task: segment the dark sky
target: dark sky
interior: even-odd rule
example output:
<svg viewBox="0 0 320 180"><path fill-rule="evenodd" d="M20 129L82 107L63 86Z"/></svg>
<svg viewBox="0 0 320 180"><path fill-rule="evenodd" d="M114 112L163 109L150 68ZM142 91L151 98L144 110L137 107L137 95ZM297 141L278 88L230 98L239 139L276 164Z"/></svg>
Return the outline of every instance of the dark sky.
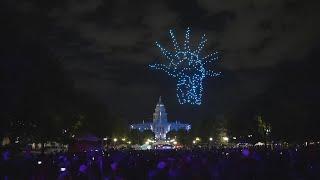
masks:
<svg viewBox="0 0 320 180"><path fill-rule="evenodd" d="M63 65L63 69L69 78L73 80L76 89L89 94L96 98L113 112L119 114L130 122L137 122L143 119L150 119L159 95L163 96L170 119L193 121L231 112L246 112L252 115L272 111L275 105L288 104L295 104L309 110L309 105L316 106L319 88L316 76L319 45L319 21L320 13L318 5L315 0L304 1L292 0L203 0L189 2L185 1L160 1L92 0L30 1L7 0L2 3L8 15L22 27L14 33L8 35L21 40L28 39L32 35L44 41L54 56L59 58ZM179 105L176 98L175 81L162 72L151 71L147 68L148 64L153 63L160 53L153 43L158 40L165 46L170 48L168 29L175 29L178 37L181 41L186 27L192 27L191 42L196 42L202 33L207 34L208 44L205 48L206 53L216 50L222 52L222 60L215 66L224 74L218 78L209 78L205 80L202 106ZM29 25L33 18L40 21L35 23ZM20 17L26 17L28 21L23 21ZM285 113L289 113L293 109L288 108Z"/></svg>

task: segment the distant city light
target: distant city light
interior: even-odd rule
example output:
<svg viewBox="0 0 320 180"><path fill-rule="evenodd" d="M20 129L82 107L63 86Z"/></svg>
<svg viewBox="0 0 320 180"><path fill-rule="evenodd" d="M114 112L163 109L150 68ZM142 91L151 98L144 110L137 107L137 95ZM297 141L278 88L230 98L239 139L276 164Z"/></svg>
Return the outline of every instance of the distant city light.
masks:
<svg viewBox="0 0 320 180"><path fill-rule="evenodd" d="M257 146L263 146L265 144L261 142L258 142L254 145Z"/></svg>
<svg viewBox="0 0 320 180"><path fill-rule="evenodd" d="M198 137L195 138L196 141L200 141L200 138Z"/></svg>
<svg viewBox="0 0 320 180"><path fill-rule="evenodd" d="M222 137L223 141L228 142L229 140L229 138L227 137Z"/></svg>
<svg viewBox="0 0 320 180"><path fill-rule="evenodd" d="M122 138L122 141L126 141L126 138Z"/></svg>
<svg viewBox="0 0 320 180"><path fill-rule="evenodd" d="M193 140L193 144L196 144L196 142L197 141Z"/></svg>
<svg viewBox="0 0 320 180"><path fill-rule="evenodd" d="M174 141L173 144L176 145L177 143L177 141Z"/></svg>
<svg viewBox="0 0 320 180"><path fill-rule="evenodd" d="M213 138L211 137L210 136L209 141L213 141Z"/></svg>
<svg viewBox="0 0 320 180"><path fill-rule="evenodd" d="M117 142L117 138L114 138L113 141L116 142Z"/></svg>
<svg viewBox="0 0 320 180"><path fill-rule="evenodd" d="M238 138L234 137L232 138L235 140Z"/></svg>

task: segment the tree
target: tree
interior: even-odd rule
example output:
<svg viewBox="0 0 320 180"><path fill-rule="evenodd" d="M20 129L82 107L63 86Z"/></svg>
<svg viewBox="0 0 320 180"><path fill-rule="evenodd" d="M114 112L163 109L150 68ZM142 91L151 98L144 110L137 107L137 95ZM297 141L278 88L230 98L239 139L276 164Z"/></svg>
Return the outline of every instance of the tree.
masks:
<svg viewBox="0 0 320 180"><path fill-rule="evenodd" d="M129 138L132 143L137 144L141 144L145 143L146 140L150 138L152 139L154 137L154 133L150 130L144 131L142 132L138 130L134 129L133 129L131 130L130 130L128 134L129 134Z"/></svg>
<svg viewBox="0 0 320 180"><path fill-rule="evenodd" d="M192 138L189 132L182 129L181 129L177 131L169 131L171 132L167 133L167 137L170 137L172 140L172 138L176 138L178 142L178 143L186 145L186 144L190 144L190 143L192 140Z"/></svg>
<svg viewBox="0 0 320 180"><path fill-rule="evenodd" d="M262 137L265 142L266 145L271 132L271 127L270 123L268 123L265 121L263 119L261 115L257 116L258 129L258 132L260 136L261 137Z"/></svg>
<svg viewBox="0 0 320 180"><path fill-rule="evenodd" d="M228 122L225 116L224 115L222 116L218 116L214 122L213 125L212 136L214 139L216 144L219 145L225 145L227 144L229 140L228 139L228 132L227 128Z"/></svg>

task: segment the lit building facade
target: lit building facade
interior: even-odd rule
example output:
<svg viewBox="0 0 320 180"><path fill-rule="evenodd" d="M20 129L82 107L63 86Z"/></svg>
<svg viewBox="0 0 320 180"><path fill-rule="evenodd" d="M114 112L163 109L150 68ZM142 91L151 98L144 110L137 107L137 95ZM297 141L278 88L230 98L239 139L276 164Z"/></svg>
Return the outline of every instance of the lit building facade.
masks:
<svg viewBox="0 0 320 180"><path fill-rule="evenodd" d="M155 109L155 111L153 114L153 122L145 122L137 124L133 124L129 127L132 129L136 129L142 132L147 130L151 130L155 135L155 139L158 140L165 140L166 138L166 134L171 131L177 131L181 129L188 131L192 128L190 124L184 124L177 121L173 122L168 122L166 110L164 105L160 97Z"/></svg>

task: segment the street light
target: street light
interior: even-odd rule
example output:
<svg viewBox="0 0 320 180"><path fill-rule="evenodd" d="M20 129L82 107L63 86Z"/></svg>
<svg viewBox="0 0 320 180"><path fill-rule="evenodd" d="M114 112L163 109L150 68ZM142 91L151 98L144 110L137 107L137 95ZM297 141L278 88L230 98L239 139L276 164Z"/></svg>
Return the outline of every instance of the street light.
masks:
<svg viewBox="0 0 320 180"><path fill-rule="evenodd" d="M177 145L177 141L174 141L173 144L176 145Z"/></svg>
<svg viewBox="0 0 320 180"><path fill-rule="evenodd" d="M209 141L213 141L213 138L211 137L210 136Z"/></svg>
<svg viewBox="0 0 320 180"><path fill-rule="evenodd" d="M116 142L117 142L117 138L114 138L113 141Z"/></svg>
<svg viewBox="0 0 320 180"><path fill-rule="evenodd" d="M228 142L229 140L229 138L227 137L222 137L223 141Z"/></svg>
<svg viewBox="0 0 320 180"><path fill-rule="evenodd" d="M198 137L197 136L195 140L197 141L200 141L200 138Z"/></svg>
<svg viewBox="0 0 320 180"><path fill-rule="evenodd" d="M193 140L193 144L196 144L196 142L197 141Z"/></svg>

